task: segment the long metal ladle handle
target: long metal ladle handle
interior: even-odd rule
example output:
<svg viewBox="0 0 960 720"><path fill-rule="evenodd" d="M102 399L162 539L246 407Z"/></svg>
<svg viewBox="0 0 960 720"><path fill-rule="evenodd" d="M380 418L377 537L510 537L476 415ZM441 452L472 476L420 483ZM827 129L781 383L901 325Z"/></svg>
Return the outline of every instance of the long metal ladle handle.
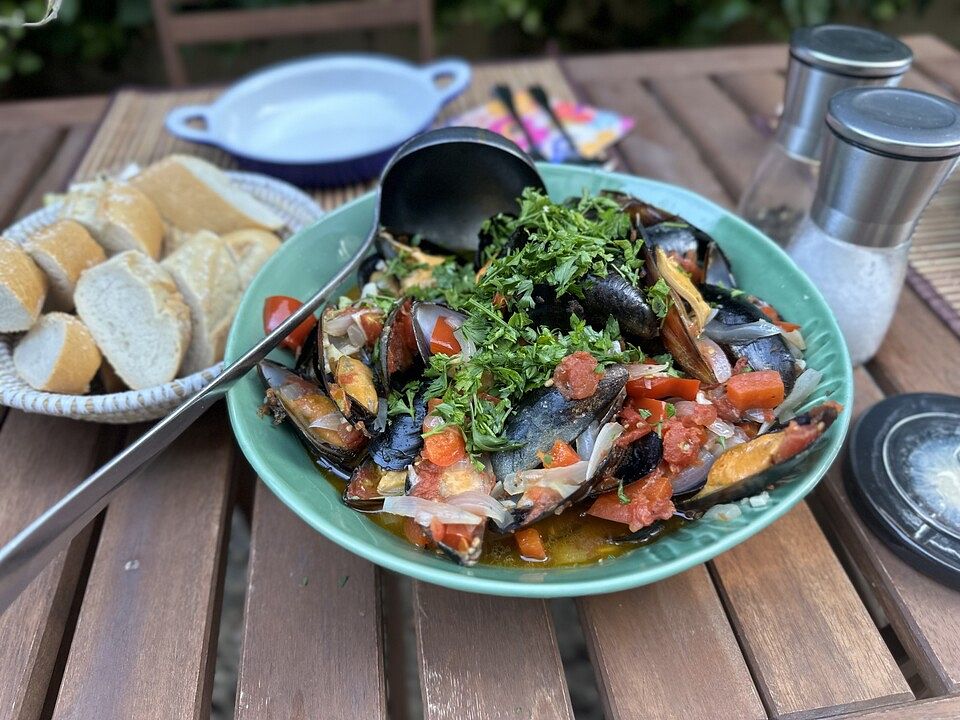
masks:
<svg viewBox="0 0 960 720"><path fill-rule="evenodd" d="M96 471L24 529L0 550L0 615L4 612L43 569L102 510L125 481L165 449L208 409L223 397L232 384L247 373L301 323L320 308L330 294L355 271L372 244L377 222L358 251L345 266L298 310L238 359L229 365L207 386L157 424L126 449Z"/></svg>

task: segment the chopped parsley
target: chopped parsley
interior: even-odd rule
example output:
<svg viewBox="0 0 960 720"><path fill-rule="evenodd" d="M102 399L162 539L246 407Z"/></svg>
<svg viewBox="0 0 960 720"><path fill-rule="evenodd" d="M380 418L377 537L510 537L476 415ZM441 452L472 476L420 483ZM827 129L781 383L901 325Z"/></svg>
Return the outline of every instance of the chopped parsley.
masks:
<svg viewBox="0 0 960 720"><path fill-rule="evenodd" d="M630 504L631 500L624 492L623 487L623 482L622 478L618 480L617 494L619 503L625 505Z"/></svg>
<svg viewBox="0 0 960 720"><path fill-rule="evenodd" d="M655 284L647 289L647 297L651 308L656 315L661 319L665 318L669 310L671 299L671 290L665 281L661 276Z"/></svg>

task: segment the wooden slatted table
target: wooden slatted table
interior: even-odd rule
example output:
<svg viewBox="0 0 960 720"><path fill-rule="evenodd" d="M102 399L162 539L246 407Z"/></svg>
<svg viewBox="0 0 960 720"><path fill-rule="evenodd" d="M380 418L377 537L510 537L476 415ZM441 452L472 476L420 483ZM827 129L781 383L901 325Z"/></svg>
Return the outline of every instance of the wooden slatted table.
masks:
<svg viewBox="0 0 960 720"><path fill-rule="evenodd" d="M607 718L817 718L842 716L876 720L960 719L960 596L908 568L874 538L852 511L836 467L807 502L754 538L711 562L651 587L575 601L540 602L469 595L403 580L347 553L311 531L253 479L234 446L222 411L215 410L120 495L0 619L0 719L209 718L231 512L236 504L245 509L252 530L235 711L237 718L407 718L450 719L598 717L594 702ZM708 50L610 54L478 67L473 89L452 111L483 100L494 81L541 82L556 96L571 95L636 116L638 127L618 148L619 161L628 171L683 184L729 207L736 201L763 149L762 119L774 116L780 102L786 53L782 45ZM44 193L129 160L146 161L183 147L160 130L165 108L210 97L211 89L176 93L120 93L95 133L108 101L99 98L0 105L0 148L6 163L0 179L0 220L6 223L38 206ZM139 431L10 413L0 416L0 543ZM857 413L888 393L960 390L960 341L909 287L879 356L856 373ZM907 85L960 96L960 53L931 37L907 38L918 58ZM585 643L593 673L578 672L563 648ZM335 206L364 188L346 188L319 196L325 207Z"/></svg>

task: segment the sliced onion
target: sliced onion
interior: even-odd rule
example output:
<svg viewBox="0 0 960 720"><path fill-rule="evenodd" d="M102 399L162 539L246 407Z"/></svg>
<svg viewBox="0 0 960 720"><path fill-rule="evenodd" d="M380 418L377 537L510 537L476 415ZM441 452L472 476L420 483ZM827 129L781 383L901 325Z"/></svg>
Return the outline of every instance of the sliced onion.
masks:
<svg viewBox="0 0 960 720"><path fill-rule="evenodd" d="M806 349L805 341L799 329L797 329L790 331L782 331L782 335L787 343L801 351Z"/></svg>
<svg viewBox="0 0 960 720"><path fill-rule="evenodd" d="M717 459L717 455L711 453L701 448L699 456L700 463L696 465L688 466L671 478L671 483L674 494L682 494L690 492L702 485L705 481L708 474L712 466Z"/></svg>
<svg viewBox="0 0 960 720"><path fill-rule="evenodd" d="M627 364L625 366L628 372L629 380L636 380L645 377L653 376L664 372L668 369L668 365L664 364Z"/></svg>
<svg viewBox="0 0 960 720"><path fill-rule="evenodd" d="M429 526L432 520L436 519L445 524L455 524L476 525L485 521L483 517L459 507L446 503L436 502L413 496L405 495L388 497L384 499L382 511L388 513L402 516L411 517L421 526Z"/></svg>
<svg viewBox="0 0 960 720"><path fill-rule="evenodd" d="M585 479L594 477L601 464L605 461L617 439L622 435L625 429L623 426L616 422L612 422L604 425L600 430L590 456L586 472Z"/></svg>
<svg viewBox="0 0 960 720"><path fill-rule="evenodd" d="M758 320L754 322L732 325L728 325L715 321L710 322L704 329L704 334L715 342L728 344L733 343L748 343L762 338L785 333L776 325L765 320Z"/></svg>
<svg viewBox="0 0 960 720"><path fill-rule="evenodd" d="M575 439L577 454L582 458L590 456L595 445L596 440L600 430L600 426L598 422L594 421Z"/></svg>
<svg viewBox="0 0 960 720"><path fill-rule="evenodd" d="M822 378L822 373L812 368L806 368L797 379L790 393L774 411L776 418L782 423L793 417L800 406L817 388Z"/></svg>
<svg viewBox="0 0 960 720"><path fill-rule="evenodd" d="M732 368L728 359L725 353L716 342L705 336L700 336L695 342L701 357L711 369L718 382L721 383L726 382L732 375Z"/></svg>
<svg viewBox="0 0 960 720"><path fill-rule="evenodd" d="M733 437L735 428L732 424L719 418L708 425L707 428L709 430L719 437L725 438L725 439Z"/></svg>
<svg viewBox="0 0 960 720"><path fill-rule="evenodd" d="M505 527L512 519L506 508L498 501L490 495L474 490L460 493L446 499L446 503L491 519L501 528Z"/></svg>
<svg viewBox="0 0 960 720"><path fill-rule="evenodd" d="M367 336L364 330L357 323L353 323L346 329L347 337L352 346L359 348L365 346L367 342Z"/></svg>
<svg viewBox="0 0 960 720"><path fill-rule="evenodd" d="M759 408L751 408L742 413L743 418L762 424L766 422L766 411Z"/></svg>
<svg viewBox="0 0 960 720"><path fill-rule="evenodd" d="M534 487L539 487L556 489L564 498L585 482L587 478L587 461L582 460L569 466L528 470L513 474L507 475L503 482L504 490L512 495L521 494Z"/></svg>
<svg viewBox="0 0 960 720"><path fill-rule="evenodd" d="M342 312L332 316L326 315L323 320L323 329L326 334L336 336L342 336L347 334L349 328L355 325L353 312Z"/></svg>

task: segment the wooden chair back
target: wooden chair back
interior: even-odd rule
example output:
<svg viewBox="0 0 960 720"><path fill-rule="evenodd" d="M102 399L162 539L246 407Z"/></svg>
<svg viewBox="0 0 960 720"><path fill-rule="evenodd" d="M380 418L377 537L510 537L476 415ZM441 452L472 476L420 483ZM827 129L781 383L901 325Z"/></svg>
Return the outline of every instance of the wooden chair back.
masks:
<svg viewBox="0 0 960 720"><path fill-rule="evenodd" d="M178 7L193 3L174 0L151 0L157 31L169 84L176 87L187 84L186 66L179 50L182 46L216 42L328 33L353 30L369 30L386 27L417 26L421 61L433 56L433 0L344 0L273 8L177 11Z"/></svg>

